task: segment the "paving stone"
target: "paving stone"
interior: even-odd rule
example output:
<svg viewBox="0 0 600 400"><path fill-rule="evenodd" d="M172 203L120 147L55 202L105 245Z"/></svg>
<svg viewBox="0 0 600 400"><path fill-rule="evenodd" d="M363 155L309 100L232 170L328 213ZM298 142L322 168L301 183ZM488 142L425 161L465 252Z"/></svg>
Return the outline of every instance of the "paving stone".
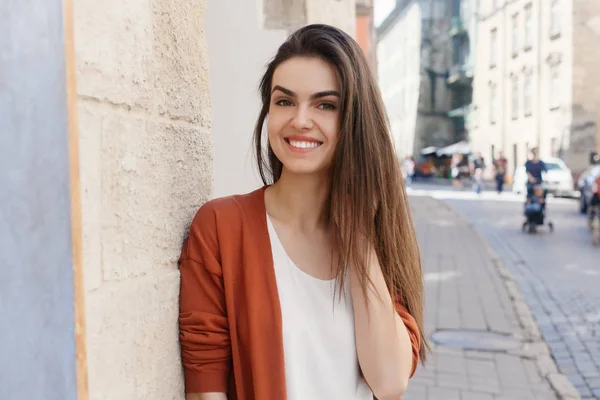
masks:
<svg viewBox="0 0 600 400"><path fill-rule="evenodd" d="M592 378L590 379L586 379L586 381L590 388L595 389L600 389L600 378Z"/></svg>
<svg viewBox="0 0 600 400"><path fill-rule="evenodd" d="M591 390L587 385L583 384L584 385L576 385L575 387L578 392L580 396L585 397L589 397L593 396L593 394Z"/></svg>
<svg viewBox="0 0 600 400"><path fill-rule="evenodd" d="M484 377L478 376L469 376L468 381L469 379L470 387L476 386L478 387L482 386L486 386L499 387L500 385L500 381L498 377L494 376L488 376Z"/></svg>
<svg viewBox="0 0 600 400"><path fill-rule="evenodd" d="M461 400L494 400L494 396L490 394L486 393L478 392L466 391L462 391L461 394Z"/></svg>
<svg viewBox="0 0 600 400"><path fill-rule="evenodd" d="M449 389L434 387L428 388L427 393L427 400L461 400L459 391L454 389Z"/></svg>
<svg viewBox="0 0 600 400"><path fill-rule="evenodd" d="M467 377L464 373L462 374L439 373L437 377L437 381L436 382L438 386L443 388L464 389L469 389L469 383Z"/></svg>
<svg viewBox="0 0 600 400"><path fill-rule="evenodd" d="M487 385L471 384L469 389L476 392L480 392L488 394L500 394L504 392L505 388L501 388L501 386L500 385L496 386L491 385Z"/></svg>
<svg viewBox="0 0 600 400"><path fill-rule="evenodd" d="M469 359L482 360L493 360L494 358L494 354L489 352L479 351L468 351L465 353L465 357Z"/></svg>
<svg viewBox="0 0 600 400"><path fill-rule="evenodd" d="M403 400L427 400L427 385L423 385L417 384L411 380L409 383L406 393L402 397Z"/></svg>

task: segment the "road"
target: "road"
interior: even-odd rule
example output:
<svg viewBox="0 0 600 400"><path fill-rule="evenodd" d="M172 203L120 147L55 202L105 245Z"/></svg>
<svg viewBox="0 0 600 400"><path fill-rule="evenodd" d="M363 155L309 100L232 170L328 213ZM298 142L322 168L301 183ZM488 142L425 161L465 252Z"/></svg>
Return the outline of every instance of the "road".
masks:
<svg viewBox="0 0 600 400"><path fill-rule="evenodd" d="M454 191L448 187L417 185L412 187L413 193L424 192L447 203L477 229L493 248L517 282L552 353L561 372L565 374L577 389L583 399L600 399L600 248L592 246L585 218L577 212L577 201L568 199L548 199L548 214L555 226L555 233L550 233L546 228L534 235L521 233L523 198L511 193L498 194L486 191L480 196L468 191Z"/></svg>

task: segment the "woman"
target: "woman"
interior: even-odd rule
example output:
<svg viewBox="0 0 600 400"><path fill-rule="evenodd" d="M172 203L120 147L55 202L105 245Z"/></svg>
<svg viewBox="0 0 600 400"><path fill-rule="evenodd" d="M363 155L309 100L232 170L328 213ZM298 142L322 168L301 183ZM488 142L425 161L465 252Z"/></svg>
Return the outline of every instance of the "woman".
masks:
<svg viewBox="0 0 600 400"><path fill-rule="evenodd" d="M253 193L210 201L198 210L181 254L180 337L188 400L256 399L260 400L301 399L396 399L405 391L409 377L413 374L419 359L426 359L422 325L422 277L419 252L397 161L391 142L381 97L359 46L346 33L326 25L311 25L297 31L281 47L261 80L262 107L254 133L259 171L266 186ZM269 137L266 152L263 135L265 121Z"/></svg>

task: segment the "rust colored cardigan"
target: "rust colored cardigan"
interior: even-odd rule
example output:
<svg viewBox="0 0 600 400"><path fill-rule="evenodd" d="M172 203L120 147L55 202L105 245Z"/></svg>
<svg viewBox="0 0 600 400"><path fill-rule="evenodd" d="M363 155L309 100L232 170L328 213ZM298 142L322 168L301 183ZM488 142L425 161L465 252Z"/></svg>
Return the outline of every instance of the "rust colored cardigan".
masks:
<svg viewBox="0 0 600 400"><path fill-rule="evenodd" d="M266 218L263 188L248 194L212 200L201 207L191 225L189 236L184 243L180 260L181 282L179 324L186 393L227 392L229 399L248 400L286 400L286 394L281 314ZM420 337L414 318L399 304L397 309L408 330L412 342L413 374L417 366Z"/></svg>

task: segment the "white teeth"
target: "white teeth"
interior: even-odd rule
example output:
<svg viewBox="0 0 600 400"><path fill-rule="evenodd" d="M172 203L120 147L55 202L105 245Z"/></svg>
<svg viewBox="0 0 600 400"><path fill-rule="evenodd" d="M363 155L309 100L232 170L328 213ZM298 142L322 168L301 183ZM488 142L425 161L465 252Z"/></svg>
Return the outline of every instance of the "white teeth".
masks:
<svg viewBox="0 0 600 400"><path fill-rule="evenodd" d="M298 141L293 140L289 140L290 145L297 148L306 149L315 148L319 146L320 144L316 142Z"/></svg>

